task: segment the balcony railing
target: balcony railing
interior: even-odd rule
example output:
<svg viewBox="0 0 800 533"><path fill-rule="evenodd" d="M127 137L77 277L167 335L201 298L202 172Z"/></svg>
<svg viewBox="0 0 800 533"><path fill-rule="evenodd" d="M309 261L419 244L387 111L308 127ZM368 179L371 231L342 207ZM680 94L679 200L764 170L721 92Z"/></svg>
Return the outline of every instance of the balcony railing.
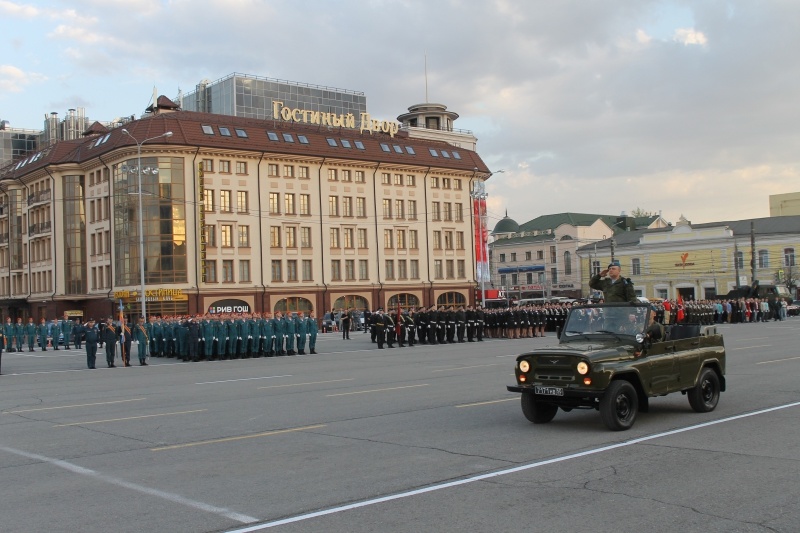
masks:
<svg viewBox="0 0 800 533"><path fill-rule="evenodd" d="M29 236L32 236L44 233L51 232L51 221L46 221L40 223L29 225Z"/></svg>
<svg viewBox="0 0 800 533"><path fill-rule="evenodd" d="M47 189L28 196L27 202L28 206L30 206L36 203L47 201L51 200L51 189Z"/></svg>

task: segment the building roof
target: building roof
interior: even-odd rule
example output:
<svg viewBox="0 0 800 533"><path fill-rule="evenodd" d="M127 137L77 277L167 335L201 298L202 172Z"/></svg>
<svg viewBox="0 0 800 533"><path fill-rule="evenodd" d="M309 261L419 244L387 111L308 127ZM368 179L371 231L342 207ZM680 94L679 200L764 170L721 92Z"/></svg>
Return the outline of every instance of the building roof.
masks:
<svg viewBox="0 0 800 533"><path fill-rule="evenodd" d="M493 235L498 234L515 233L519 231L520 227L518 223L509 217L506 212L506 216L497 223L492 233Z"/></svg>
<svg viewBox="0 0 800 533"><path fill-rule="evenodd" d="M308 156L333 160L345 160L429 167L432 171L453 169L486 175L491 174L487 166L476 152L438 141L398 134L392 137L385 133L372 133L341 127L317 126L274 120L267 120L170 109L168 99L159 97L156 112L105 133L78 140L62 141L0 169L0 179L17 179L45 166L66 163L80 163L124 147L136 147L132 137L140 141L160 136L171 131L173 136L156 139L150 144L188 146L211 149L251 151L284 155ZM307 144L300 142L298 135L303 135L308 140ZM350 148L342 146L342 140L349 140ZM360 141L365 149L355 147L355 141ZM330 145L328 139L335 141L335 146ZM123 133L124 128L131 136Z"/></svg>
<svg viewBox="0 0 800 533"><path fill-rule="evenodd" d="M611 215L580 213L566 212L546 215L542 215L520 225L519 232L539 232L549 230L554 230L559 226L566 224L578 227L583 226L590 226L600 219L610 227L616 233L626 231L618 225L620 217ZM635 227L647 227L660 217L655 215L653 216L632 218Z"/></svg>

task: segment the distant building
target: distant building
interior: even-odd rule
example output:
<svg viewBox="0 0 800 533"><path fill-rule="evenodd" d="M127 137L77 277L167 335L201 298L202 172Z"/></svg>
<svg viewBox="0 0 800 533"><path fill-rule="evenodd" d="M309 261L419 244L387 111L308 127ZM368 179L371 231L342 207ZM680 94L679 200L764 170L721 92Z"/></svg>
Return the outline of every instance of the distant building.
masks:
<svg viewBox="0 0 800 533"><path fill-rule="evenodd" d="M800 192L793 192L795 193L790 193L771 195L769 197L770 217L800 215Z"/></svg>

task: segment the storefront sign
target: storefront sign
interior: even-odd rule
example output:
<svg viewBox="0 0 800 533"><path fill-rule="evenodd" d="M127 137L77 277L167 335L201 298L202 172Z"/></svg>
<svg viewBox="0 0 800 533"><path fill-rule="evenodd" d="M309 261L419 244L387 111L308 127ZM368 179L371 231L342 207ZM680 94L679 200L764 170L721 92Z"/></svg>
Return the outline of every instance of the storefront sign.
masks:
<svg viewBox="0 0 800 533"><path fill-rule="evenodd" d="M284 103L280 101L273 101L273 118L302 123L335 127L355 128L355 117L352 113L344 114L339 114L284 107ZM369 113L360 113L360 133L365 131L389 133L392 138L399 130L399 124L395 122L371 119Z"/></svg>
<svg viewBox="0 0 800 533"><path fill-rule="evenodd" d="M178 288L176 289L158 289L146 290L145 294L146 302L183 301L188 301L188 295L183 292L183 289ZM140 301L139 291L115 291L113 297L116 300L122 300L125 302Z"/></svg>
<svg viewBox="0 0 800 533"><path fill-rule="evenodd" d="M66 316L72 318L78 317L82 317L83 315L83 311L79 310L68 310L64 312L65 317Z"/></svg>
<svg viewBox="0 0 800 533"><path fill-rule="evenodd" d="M228 299L215 302L208 306L208 314L233 313L251 313L251 307L247 302L236 299Z"/></svg>

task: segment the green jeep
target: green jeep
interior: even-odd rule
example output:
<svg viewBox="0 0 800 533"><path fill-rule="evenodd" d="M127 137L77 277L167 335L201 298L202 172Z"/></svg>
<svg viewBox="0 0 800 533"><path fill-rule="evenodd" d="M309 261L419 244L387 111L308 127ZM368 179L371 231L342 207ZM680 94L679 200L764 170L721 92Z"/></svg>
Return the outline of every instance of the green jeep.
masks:
<svg viewBox="0 0 800 533"><path fill-rule="evenodd" d="M506 387L511 392L521 393L522 412L534 425L550 422L560 408L566 412L576 409L599 409L604 424L611 430L626 430L632 427L638 412L648 412L649 398L677 392L687 395L691 406L696 412L708 412L714 410L725 387L725 350L722 336L717 334L715 326L680 324L665 327L652 323L654 313L647 304L611 303L573 307L559 336L559 344L518 355L515 367L516 385Z"/></svg>

